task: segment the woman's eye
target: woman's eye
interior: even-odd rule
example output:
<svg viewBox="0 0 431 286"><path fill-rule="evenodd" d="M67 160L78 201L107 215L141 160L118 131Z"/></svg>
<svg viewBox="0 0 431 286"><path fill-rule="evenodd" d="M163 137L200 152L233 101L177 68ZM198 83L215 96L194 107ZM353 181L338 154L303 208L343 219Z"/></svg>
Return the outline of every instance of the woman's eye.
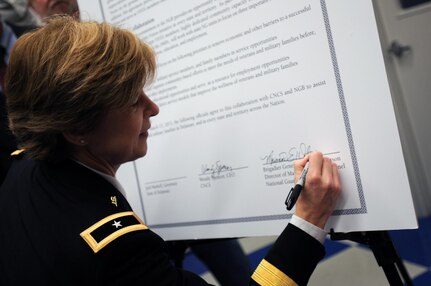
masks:
<svg viewBox="0 0 431 286"><path fill-rule="evenodd" d="M132 106L133 107L138 107L142 105L143 103L143 98L139 98Z"/></svg>

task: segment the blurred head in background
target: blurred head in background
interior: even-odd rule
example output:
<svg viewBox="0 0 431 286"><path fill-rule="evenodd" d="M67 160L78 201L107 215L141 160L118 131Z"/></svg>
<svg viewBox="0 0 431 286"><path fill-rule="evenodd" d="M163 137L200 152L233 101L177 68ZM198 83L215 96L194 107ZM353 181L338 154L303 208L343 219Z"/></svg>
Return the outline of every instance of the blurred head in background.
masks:
<svg viewBox="0 0 431 286"><path fill-rule="evenodd" d="M77 0L29 0L29 5L42 20L53 15L62 14L66 14L74 17L79 18L79 11L78 7Z"/></svg>

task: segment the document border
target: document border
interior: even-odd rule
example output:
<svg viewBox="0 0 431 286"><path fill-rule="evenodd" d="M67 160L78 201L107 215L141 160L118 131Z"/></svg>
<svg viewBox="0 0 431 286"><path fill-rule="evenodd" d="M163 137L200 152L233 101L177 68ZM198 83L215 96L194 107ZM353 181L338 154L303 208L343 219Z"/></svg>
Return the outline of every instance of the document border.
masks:
<svg viewBox="0 0 431 286"><path fill-rule="evenodd" d="M335 210L333 213L334 216L344 215L361 214L367 213L367 209L363 190L359 168L351 129L344 93L337 57L330 24L328 12L326 4L326 0L320 0L324 23L325 25L328 43L334 72L334 76L337 84L337 88L348 142L358 192L360 204L360 208L355 208ZM258 216L221 219L198 221L180 222L176 223L158 224L153 225L149 224L148 225L151 229L179 227L183 227L232 223L248 222L267 221L291 219L292 214L280 214L278 215ZM139 193L143 213L145 218L145 210L142 197L139 177L138 176L136 162L133 162L136 179L138 183ZM99 0L99 4L101 9L103 21L106 21L102 0Z"/></svg>

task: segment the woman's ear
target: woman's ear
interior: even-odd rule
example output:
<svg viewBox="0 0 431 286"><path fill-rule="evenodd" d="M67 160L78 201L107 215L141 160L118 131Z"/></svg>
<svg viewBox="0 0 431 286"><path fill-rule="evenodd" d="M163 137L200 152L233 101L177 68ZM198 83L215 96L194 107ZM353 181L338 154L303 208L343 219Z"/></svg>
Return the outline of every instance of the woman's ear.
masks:
<svg viewBox="0 0 431 286"><path fill-rule="evenodd" d="M66 141L74 145L80 146L84 146L87 145L88 142L85 140L85 136L76 132L71 131L67 131L62 133L64 138L66 139Z"/></svg>

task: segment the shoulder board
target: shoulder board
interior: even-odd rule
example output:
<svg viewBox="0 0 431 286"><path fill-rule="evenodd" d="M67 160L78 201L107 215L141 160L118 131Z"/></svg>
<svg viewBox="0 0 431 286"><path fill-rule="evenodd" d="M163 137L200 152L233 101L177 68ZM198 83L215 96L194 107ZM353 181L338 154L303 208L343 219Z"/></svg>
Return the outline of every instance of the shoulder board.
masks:
<svg viewBox="0 0 431 286"><path fill-rule="evenodd" d="M94 224L79 234L87 243L92 249L96 253L102 249L107 245L119 237L125 234L135 231L149 229L134 212L128 211L130 212L123 212L114 214L107 217Z"/></svg>

